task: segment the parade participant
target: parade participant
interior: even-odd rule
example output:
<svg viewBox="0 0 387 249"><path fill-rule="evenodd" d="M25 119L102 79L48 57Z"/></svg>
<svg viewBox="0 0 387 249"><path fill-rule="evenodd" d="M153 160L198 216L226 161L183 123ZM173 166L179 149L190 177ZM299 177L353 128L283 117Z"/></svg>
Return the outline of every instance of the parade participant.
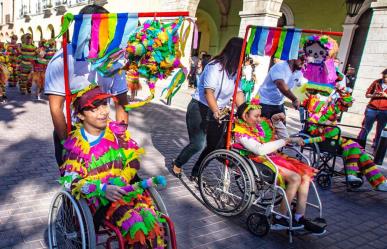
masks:
<svg viewBox="0 0 387 249"><path fill-rule="evenodd" d="M31 93L31 86L32 84L31 77L29 77L30 73L33 69L33 66L36 54L36 49L37 49L34 45L33 46L32 35L28 33L22 36L22 42L19 53L20 63L18 73L19 71L19 85L21 94Z"/></svg>
<svg viewBox="0 0 387 249"><path fill-rule="evenodd" d="M220 120L223 111L229 103L234 91L236 77L239 59L241 53L243 38L233 37L228 42L220 54L214 57L205 67L202 73L196 90L192 97L193 97L187 108L186 121L189 138L189 143L180 153L176 159L172 164L172 172L176 177L181 178L182 167L191 157L202 149L206 142L206 147L202 152L191 173L191 180L196 180L199 167L204 157L214 150L215 150L223 135L223 129L221 128ZM240 88L237 97L237 104L243 103L245 98Z"/></svg>
<svg viewBox="0 0 387 249"><path fill-rule="evenodd" d="M130 89L131 93L130 97L130 101L134 101L137 94L137 91L141 89L140 79L138 69L138 67L136 63L131 63L128 67L126 77L128 89Z"/></svg>
<svg viewBox="0 0 387 249"><path fill-rule="evenodd" d="M9 74L8 67L8 59L5 52L4 43L0 42L0 103L5 103L3 102L7 101L6 90L6 86L8 79Z"/></svg>
<svg viewBox="0 0 387 249"><path fill-rule="evenodd" d="M161 176L154 177L140 182L137 173L139 166L139 158L143 151L131 137L125 123L109 121L109 108L107 99L114 96L102 92L97 85L92 84L86 88L75 93L73 104L75 114L79 121L76 125L76 129L71 134L64 143L65 153L65 160L60 168L62 176L60 180L61 184L78 199L81 197L86 199L97 210L103 210L105 219L109 221L119 228L122 234L133 248L155 248L160 249L166 247L163 238L163 231L159 214L155 209L151 196L143 195L144 189L160 184L165 186L166 182L165 178Z"/></svg>
<svg viewBox="0 0 387 249"><path fill-rule="evenodd" d="M48 41L44 43L45 53L44 59L48 62L52 59L56 52L55 44L55 40L48 40Z"/></svg>
<svg viewBox="0 0 387 249"><path fill-rule="evenodd" d="M285 96L291 100L294 108L298 110L300 103L299 99L295 96L291 90L294 86L298 84L302 80L302 76L301 69L303 68L305 60L304 54L300 53L298 59L294 60L285 61L281 61L273 65L270 69L264 81L260 87L258 93L261 99L262 112L262 116L270 119L274 114L281 113L285 113L284 104L284 98Z"/></svg>
<svg viewBox="0 0 387 249"><path fill-rule="evenodd" d="M125 73L118 73L112 77L101 77L96 71L91 69L89 62L85 60L75 60L73 53L74 52L71 44L68 44L68 60L69 82L71 90L83 88L89 84L89 82L98 82L98 83L103 91L113 94L119 100L115 103L116 115L116 120L128 123L128 115L124 108L124 107L128 102L126 94L127 94L127 88L125 76ZM54 135L55 153L58 164L61 164L62 160L62 153L63 147L60 143L67 137L67 130L65 116L63 112L65 97L65 85L63 70L64 65L63 60L63 50L61 49L56 53L47 66L45 78L45 94L48 95L49 106L54 126ZM106 9L97 5L88 5L81 9L80 14L109 13Z"/></svg>
<svg viewBox="0 0 387 249"><path fill-rule="evenodd" d="M317 143L322 142L329 138L337 138L340 132L336 125L341 113L348 110L351 105L352 107L353 99L349 92L345 91L346 88L337 88L338 90L342 89L342 91L338 91L339 94L337 98L330 101L322 101L315 95L311 95L306 99L304 101L303 105L309 113L307 121L309 124L308 131L313 137L304 141L306 144L311 143ZM347 180L350 182L359 182L363 181L359 177L360 174L364 175L375 190L383 191L387 191L387 184L386 179L373 161L370 155L356 142L351 139L343 137L340 137L338 145L342 148L343 161L346 167Z"/></svg>
<svg viewBox="0 0 387 249"><path fill-rule="evenodd" d="M9 59L10 68L11 68L8 82L8 86L10 87L14 87L17 85L18 81L18 73L17 69L20 62L19 59L19 53L18 55L19 47L17 41L18 37L16 35L12 35L10 43L8 43L6 48Z"/></svg>
<svg viewBox="0 0 387 249"><path fill-rule="evenodd" d="M362 129L358 137L359 140L364 142L364 146L368 135L372 128L375 121L377 122L376 133L371 147L376 148L379 142L381 134L387 123L387 69L384 69L382 73L382 78L374 81L369 87L366 92L365 97L371 99L365 111L365 117L362 125Z"/></svg>
<svg viewBox="0 0 387 249"><path fill-rule="evenodd" d="M310 183L317 170L300 161L275 151L290 143L304 144L302 138L290 138L283 123L285 117L285 113L277 113L272 116L272 121L275 128L273 128L271 122L267 119L261 117L261 107L257 98L253 98L250 103L246 102L239 106L237 112L237 117L234 128L235 142L242 145L246 149L255 155L248 156L255 162L267 164L270 163L260 156L265 155L271 159L278 167L280 177L276 180L282 187L286 187L286 196L290 207L297 194L296 205L296 209L292 226L294 229L301 228L309 229L313 232L323 233L326 230L314 226L310 219L305 218L305 213ZM280 228L289 228L289 224L288 220L278 215L273 217L273 223ZM285 199L282 200L279 211L283 215L287 215L287 208Z"/></svg>
<svg viewBox="0 0 387 249"><path fill-rule="evenodd" d="M245 61L245 64L242 71L242 77L241 81L242 89L245 95L246 99L246 101L250 101L251 95L254 88L255 82L254 67L252 58L248 57Z"/></svg>
<svg viewBox="0 0 387 249"><path fill-rule="evenodd" d="M36 99L40 100L40 95L44 88L45 74L46 69L48 61L45 59L46 53L46 49L44 45L47 41L43 39L39 42L39 45L36 51L36 54L33 65L33 70L30 75L31 81L34 86L35 84L35 95Z"/></svg>

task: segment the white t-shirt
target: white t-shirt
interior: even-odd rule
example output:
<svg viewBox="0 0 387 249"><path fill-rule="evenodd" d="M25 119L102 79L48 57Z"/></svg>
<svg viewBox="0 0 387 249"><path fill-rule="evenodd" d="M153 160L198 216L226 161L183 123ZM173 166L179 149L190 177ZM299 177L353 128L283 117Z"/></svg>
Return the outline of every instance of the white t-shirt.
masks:
<svg viewBox="0 0 387 249"><path fill-rule="evenodd" d="M279 90L276 85L274 81L281 79L288 85L289 89L292 89L295 85L299 85L302 80L303 76L301 71L292 72L287 61L283 61L276 64L270 69L263 83L259 89L260 101L261 103L271 105L279 105L283 104L284 100L284 96Z"/></svg>
<svg viewBox="0 0 387 249"><path fill-rule="evenodd" d="M84 88L91 83L97 83L103 91L115 95L127 92L126 76L123 70L121 74L117 74L112 77L103 77L96 71L91 69L91 65L86 61L76 61L73 56L73 52L71 44L68 44L68 67L70 86L70 90L79 90ZM48 64L45 75L45 94L49 94L65 96L64 75L63 51L61 48L53 57ZM123 59L120 63L124 63Z"/></svg>
<svg viewBox="0 0 387 249"><path fill-rule="evenodd" d="M222 108L226 107L229 103L234 91L236 75L233 77L228 76L225 70L221 70L221 66L219 63L213 64L215 63L210 63L205 66L204 70L200 76L197 89L196 90L192 97L196 100L208 106L207 101L205 97L205 89L213 89L215 98L216 98L218 107ZM241 91L240 87L238 87L238 91ZM223 79L223 85L222 82L222 77Z"/></svg>

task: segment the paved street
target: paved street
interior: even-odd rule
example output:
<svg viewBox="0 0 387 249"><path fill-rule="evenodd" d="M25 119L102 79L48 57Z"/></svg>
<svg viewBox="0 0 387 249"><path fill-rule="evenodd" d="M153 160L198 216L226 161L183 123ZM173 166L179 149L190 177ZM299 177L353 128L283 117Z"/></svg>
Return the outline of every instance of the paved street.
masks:
<svg viewBox="0 0 387 249"><path fill-rule="evenodd" d="M169 107L157 102L130 113L130 130L134 138L147 152L142 161L141 176L161 174L168 178L168 187L160 192L167 206L170 215L175 223L179 248L184 249L198 248L219 249L291 248L387 248L387 194L373 191L363 192L346 192L342 179L337 179L330 191L320 191L324 210L324 216L328 222L328 233L320 237L310 236L296 237L293 244L288 244L288 236L282 232L272 232L264 238L255 237L246 230L245 221L247 214L231 219L218 216L212 213L201 204L199 194L195 187L185 178L181 181L173 177L168 171L171 161L188 141L185 123L184 103L178 108ZM28 96L20 96L12 90L9 97L12 101L0 106L0 248L47 248L47 224L48 210L52 195L60 188L56 182L58 172L53 153L53 147L51 138L52 126L47 102L31 100ZM296 127L295 117L289 120L289 126ZM185 171L188 176L194 159L193 158ZM173 101L174 105L179 106L179 96ZM185 102L189 101L186 95L181 95Z"/></svg>

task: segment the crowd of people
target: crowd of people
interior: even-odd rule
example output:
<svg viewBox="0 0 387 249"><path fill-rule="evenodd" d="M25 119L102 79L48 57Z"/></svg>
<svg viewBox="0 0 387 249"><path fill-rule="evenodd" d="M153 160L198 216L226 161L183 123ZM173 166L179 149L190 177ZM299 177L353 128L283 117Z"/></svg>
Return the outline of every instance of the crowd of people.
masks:
<svg viewBox="0 0 387 249"><path fill-rule="evenodd" d="M141 185L137 173L140 166L138 160L143 152L127 131L128 113L123 109L128 102L128 87L126 74L116 74L111 77L103 77L92 68L87 61L74 59L71 43L68 45L69 85L74 96L72 103L75 121L73 131L67 131L64 111L65 93L63 69L63 50L55 51L55 41L41 40L35 47L31 34L26 34L21 37L21 44L17 43L18 37L13 35L9 44L0 43L0 71L0 103L7 99L5 86L12 87L18 86L21 94L31 93L31 86L36 85L34 95L38 100L42 91L47 95L54 128L55 156L61 172L61 184L76 197L83 196L97 209L102 208L106 214L106 218L116 225L131 243L143 245L152 245L156 248L164 248L160 238L164 233L158 225L159 219L150 199L142 195L145 185ZM295 159L291 159L276 151L290 143L296 143L301 146L311 141L288 137L286 126L285 98L289 99L296 110L303 104L292 90L304 77L302 70L307 62L307 56L300 52L298 58L286 61L278 61L271 67L258 91L257 96L252 96L256 80L254 67L258 64L251 58L246 56L241 83L238 88L235 101L238 108L234 127L235 141L257 156L268 155L279 167L281 176L287 186L286 193L290 205L297 195L294 226L304 226L310 221L305 217L305 208L310 182L318 171ZM187 108L186 119L189 141L172 163L171 173L181 179L184 165L197 153L201 153L192 170L190 180L197 181L201 163L207 155L218 148L224 148L225 123L221 120L231 112L228 108L234 92L243 42L243 38L233 37L227 43L222 51L214 57L203 51L199 57L196 51L190 61L189 85L196 89ZM387 191L386 179L372 162L369 155L354 141L343 140L344 159L348 168L349 181L358 181L359 173L365 175L375 190ZM383 77L371 84L365 96L372 99L367 107L363 130L359 137L365 141L374 121L378 122L374 146L379 142L382 129L386 126L387 110L387 69L382 72ZM79 14L109 13L102 6L90 5L83 8ZM109 119L108 98L114 98L116 113L115 122ZM129 83L132 99L140 88L138 79L136 78ZM280 216L275 216L273 222L286 227L290 224ZM338 113L328 112L332 115L326 118L331 124L336 122ZM148 185L152 183L159 184L165 180L157 178L147 181ZM329 96L329 102L332 98L343 99L343 95ZM285 203L281 203L280 212L285 213ZM325 135L330 132L320 131L316 136ZM263 121L268 128L263 132ZM335 107L334 111L346 111Z"/></svg>
<svg viewBox="0 0 387 249"><path fill-rule="evenodd" d="M36 99L40 100L43 91L45 79L45 71L48 63L55 53L56 51L56 44L54 40L48 40L42 39L38 42L37 46L35 45L31 34L27 33L20 37L20 43L18 43L18 36L12 35L8 43L0 42L0 56L1 74L3 78L0 83L0 102L4 102L8 99L6 87L8 81L8 87L18 87L21 95L32 94L32 85L35 89L34 95Z"/></svg>

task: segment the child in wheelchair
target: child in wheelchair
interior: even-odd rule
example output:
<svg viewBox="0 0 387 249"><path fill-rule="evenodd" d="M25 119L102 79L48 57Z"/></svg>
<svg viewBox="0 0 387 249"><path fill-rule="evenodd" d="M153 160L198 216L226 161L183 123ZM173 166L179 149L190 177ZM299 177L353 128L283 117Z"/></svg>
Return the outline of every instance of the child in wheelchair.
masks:
<svg viewBox="0 0 387 249"><path fill-rule="evenodd" d="M286 184L286 195L289 207L297 195L296 208L292 225L292 229L300 229L304 228L312 232L319 233L325 232L325 226L320 226L309 219L305 218L305 214L310 183L316 172L315 169L298 160L276 152L279 149L290 143L294 143L303 144L302 139L296 138L291 138L287 136L286 128L282 122L285 118L285 114L281 113L274 115L272 119L273 124L278 128L276 135L270 121L261 117L261 109L258 99L252 99L250 103L244 103L240 105L237 111L237 118L234 130L235 142L240 144L246 149L256 156L250 157L253 161L260 162L259 156L266 155L278 166L280 177ZM281 229L289 228L289 220L279 215L275 215L273 218L274 225ZM287 213L287 205L284 197L280 205L279 212L285 216ZM284 183L279 182L282 187Z"/></svg>
<svg viewBox="0 0 387 249"><path fill-rule="evenodd" d="M335 96L327 101L323 101L316 95L309 95L307 99L305 99L303 105L306 109L308 113L308 117L306 121L306 132L312 136L312 138L306 139L304 143L321 143L328 139L338 139L341 153L343 159L348 182L353 183L361 183L362 181L361 176L364 175L375 190L386 192L387 190L387 184L386 179L373 161L371 156L360 146L360 144L352 139L340 136L340 131L337 125L337 121L341 113L348 110L348 108L352 106L353 99L350 93L344 88L336 86Z"/></svg>
<svg viewBox="0 0 387 249"><path fill-rule="evenodd" d="M73 101L74 113L79 120L75 129L64 143L65 153L65 161L61 167L61 184L74 196L78 199L81 197L86 199L89 204L97 210L105 209L103 217L119 228L124 238L135 248L165 248L162 227L158 224L162 221L155 209L151 197L143 195L144 189L158 184L165 185L165 178L160 176L141 181L139 181L136 173L139 168L138 160L143 151L130 136L126 125L109 120L109 108L107 100L112 96L101 91L97 85L91 84L90 86L76 93Z"/></svg>

